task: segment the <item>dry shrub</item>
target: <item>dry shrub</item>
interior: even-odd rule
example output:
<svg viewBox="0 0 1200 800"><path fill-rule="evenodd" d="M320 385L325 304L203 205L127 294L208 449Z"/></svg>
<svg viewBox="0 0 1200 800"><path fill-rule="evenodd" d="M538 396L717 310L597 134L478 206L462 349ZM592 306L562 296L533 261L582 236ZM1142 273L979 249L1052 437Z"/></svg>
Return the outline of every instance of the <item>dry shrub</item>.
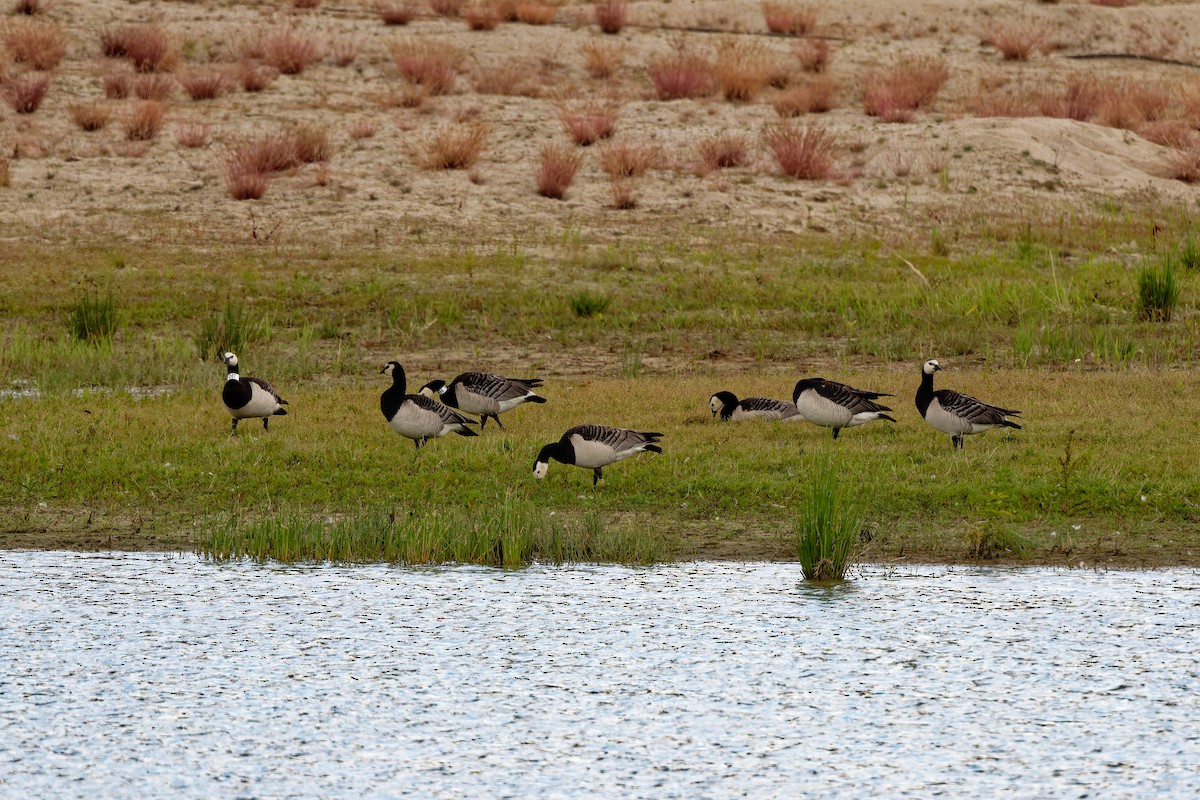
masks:
<svg viewBox="0 0 1200 800"><path fill-rule="evenodd" d="M290 75L302 73L305 68L321 58L320 49L311 37L290 27L285 26L270 30L262 38L263 57L267 64L277 69L280 73Z"/></svg>
<svg viewBox="0 0 1200 800"><path fill-rule="evenodd" d="M582 154L567 145L555 143L544 145L541 149L536 177L537 191L542 196L555 199L563 199L582 162Z"/></svg>
<svg viewBox="0 0 1200 800"><path fill-rule="evenodd" d="M615 178L609 181L613 199L613 207L619 210L629 210L637 207L636 186L634 179L624 178Z"/></svg>
<svg viewBox="0 0 1200 800"><path fill-rule="evenodd" d="M836 80L828 76L817 76L781 94L772 101L773 108L781 117L794 117L809 113L823 113L836 107L840 87Z"/></svg>
<svg viewBox="0 0 1200 800"><path fill-rule="evenodd" d="M763 134L764 143L775 159L783 174L802 180L821 180L831 176L838 149L836 141L831 134L818 127L798 127L788 122L779 122L766 127Z"/></svg>
<svg viewBox="0 0 1200 800"><path fill-rule="evenodd" d="M1158 120L1147 123L1138 130L1138 134L1143 138L1153 143L1179 150L1186 149L1196 141L1196 134L1192 127L1184 121L1171 119L1172 120Z"/></svg>
<svg viewBox="0 0 1200 800"><path fill-rule="evenodd" d="M335 65L339 67L347 67L353 64L358 57L361 47L361 41L355 37L341 37L333 40L330 45L330 54Z"/></svg>
<svg viewBox="0 0 1200 800"><path fill-rule="evenodd" d="M720 134L704 138L696 145L697 165L697 172L703 175L718 169L739 167L748 163L749 144L745 136L734 134Z"/></svg>
<svg viewBox="0 0 1200 800"><path fill-rule="evenodd" d="M264 195L270 183L273 173L269 171L260 171L253 151L234 145L225 158L225 174L227 190L232 198L236 200L259 199Z"/></svg>
<svg viewBox="0 0 1200 800"><path fill-rule="evenodd" d="M591 40L587 40L579 47L584 57L585 69L593 78L604 79L612 77L623 65L626 51L623 44Z"/></svg>
<svg viewBox="0 0 1200 800"><path fill-rule="evenodd" d="M647 171L658 166L662 160L661 148L656 145L613 141L606 144L597 149L602 171L611 178L634 178L643 176Z"/></svg>
<svg viewBox="0 0 1200 800"><path fill-rule="evenodd" d="M176 77L179 83L187 94L193 100L214 99L222 96L233 90L236 83L226 70L211 68L197 68L186 72Z"/></svg>
<svg viewBox="0 0 1200 800"><path fill-rule="evenodd" d="M727 38L718 43L715 67L715 75L722 94L727 100L745 102L753 100L770 83L774 68L774 61L769 50L756 41Z"/></svg>
<svg viewBox="0 0 1200 800"><path fill-rule="evenodd" d="M984 42L997 48L1005 60L1025 61L1036 51L1044 51L1048 48L1043 25L1025 22L1000 23L983 37Z"/></svg>
<svg viewBox="0 0 1200 800"><path fill-rule="evenodd" d="M126 72L111 72L103 75L101 79L104 94L106 98L113 99L123 99L129 96L132 78L130 74Z"/></svg>
<svg viewBox="0 0 1200 800"><path fill-rule="evenodd" d="M452 90L465 57L461 50L449 45L434 41L410 38L393 43L389 49L392 59L401 75L413 83L419 85L433 95L446 94Z"/></svg>
<svg viewBox="0 0 1200 800"><path fill-rule="evenodd" d="M39 108L45 97L51 80L48 75L23 74L10 77L0 82L0 95L15 113L22 114L33 113Z"/></svg>
<svg viewBox="0 0 1200 800"><path fill-rule="evenodd" d="M626 0L595 0L593 10L596 23L600 30L606 34L618 34L624 27L627 21L628 7Z"/></svg>
<svg viewBox="0 0 1200 800"><path fill-rule="evenodd" d="M229 149L229 158L236 160L241 168L268 175L294 169L302 163L297 150L297 141L291 130L283 130L254 137L244 138L234 142Z"/></svg>
<svg viewBox="0 0 1200 800"><path fill-rule="evenodd" d="M189 122L176 124L175 133L176 142L182 147L192 149L207 147L211 141L212 127L211 123L205 122Z"/></svg>
<svg viewBox="0 0 1200 800"><path fill-rule="evenodd" d="M65 32L55 23L41 20L17 18L4 25L2 31L2 38L9 55L14 62L24 64L35 70L46 71L54 69L66 54L68 38Z"/></svg>
<svg viewBox="0 0 1200 800"><path fill-rule="evenodd" d="M11 179L10 160L6 157L0 157L0 187L9 187L11 184Z"/></svg>
<svg viewBox="0 0 1200 800"><path fill-rule="evenodd" d="M497 3L492 0L478 0L468 5L464 13L464 18L470 30L479 31L490 31L496 28L501 21L500 12Z"/></svg>
<svg viewBox="0 0 1200 800"><path fill-rule="evenodd" d="M832 58L832 53L828 41L823 39L804 39L793 45L793 51L803 70L812 73L824 73L828 68Z"/></svg>
<svg viewBox="0 0 1200 800"><path fill-rule="evenodd" d="M674 43L670 54L653 59L649 65L650 76L654 84L657 98L661 100L691 99L709 96L717 89L714 64L708 56L693 49L680 38Z"/></svg>
<svg viewBox="0 0 1200 800"><path fill-rule="evenodd" d="M949 71L944 61L930 57L904 57L888 68L869 72L863 81L864 89L863 99L865 112L886 122L909 122L916 111L927 107L936 97L941 88L949 77Z"/></svg>
<svg viewBox="0 0 1200 800"><path fill-rule="evenodd" d="M411 4L407 2L385 2L381 1L375 4L376 11L385 25L401 26L406 25L412 20L416 13Z"/></svg>
<svg viewBox="0 0 1200 800"><path fill-rule="evenodd" d="M136 77L133 82L133 91L136 97L143 100L164 101L171 99L175 92L176 82L168 76L161 74L143 74Z"/></svg>
<svg viewBox="0 0 1200 800"><path fill-rule="evenodd" d="M981 89L967 102L972 112L978 117L993 118L1016 118L1038 116L1038 107L1036 98L1023 95L1017 95Z"/></svg>
<svg viewBox="0 0 1200 800"><path fill-rule="evenodd" d="M43 14L47 12L56 5L57 0L14 0L12 7L12 14L31 16Z"/></svg>
<svg viewBox="0 0 1200 800"><path fill-rule="evenodd" d="M460 16L467 0L430 0L429 5L434 14L439 16L456 18Z"/></svg>
<svg viewBox="0 0 1200 800"><path fill-rule="evenodd" d="M614 100L587 100L569 104L563 103L558 110L559 116L566 130L576 143L582 146L587 146L612 136L620 111L620 105Z"/></svg>
<svg viewBox="0 0 1200 800"><path fill-rule="evenodd" d="M326 127L311 123L298 125L288 133L293 139L296 158L301 164L326 162L332 157L333 151Z"/></svg>
<svg viewBox="0 0 1200 800"><path fill-rule="evenodd" d="M553 22L558 12L558 7L552 4L539 2L518 2L515 11L517 20L523 23L533 25L547 25Z"/></svg>
<svg viewBox="0 0 1200 800"><path fill-rule="evenodd" d="M130 141L139 141L143 142L153 140L161 130L163 125L166 111L166 106L163 102L155 100L142 100L133 104L122 121L122 125L126 138Z"/></svg>
<svg viewBox="0 0 1200 800"><path fill-rule="evenodd" d="M534 73L535 69L531 65L515 60L491 67L480 67L472 76L472 82L476 91L481 94L492 95L538 97L540 92Z"/></svg>
<svg viewBox="0 0 1200 800"><path fill-rule="evenodd" d="M165 30L154 22L132 25L124 25L111 29L106 29L101 32L101 45L104 55L110 57L127 57L138 72L170 71L176 66L180 57L179 49Z"/></svg>
<svg viewBox="0 0 1200 800"><path fill-rule="evenodd" d="M1040 96L1038 100L1039 109L1043 116L1070 119L1078 121L1087 121L1099 114L1106 104L1111 104L1112 86L1089 73L1074 73L1067 78L1064 90L1060 93L1047 93Z"/></svg>
<svg viewBox="0 0 1200 800"><path fill-rule="evenodd" d="M348 129L348 133L351 139L358 140L374 137L378 131L378 124L375 120L368 118L360 118L351 122Z"/></svg>
<svg viewBox="0 0 1200 800"><path fill-rule="evenodd" d="M84 104L76 104L69 106L68 110L72 120L81 130L90 132L104 129L112 115L112 109L106 104L98 102L91 102Z"/></svg>
<svg viewBox="0 0 1200 800"><path fill-rule="evenodd" d="M474 122L464 126L445 126L426 141L423 151L418 154L417 159L420 168L431 170L470 169L477 163L490 134L490 129L485 123Z"/></svg>
<svg viewBox="0 0 1200 800"><path fill-rule="evenodd" d="M766 1L761 4L765 23L769 31L773 33L792 36L802 36L811 32L815 27L817 16L817 11L814 7L804 4Z"/></svg>
<svg viewBox="0 0 1200 800"><path fill-rule="evenodd" d="M1169 177L1191 184L1200 182L1200 145L1194 141L1190 145L1172 151L1168 158L1167 167Z"/></svg>
<svg viewBox="0 0 1200 800"><path fill-rule="evenodd" d="M247 61L240 64L237 69L237 78L244 90L248 92L260 92L269 87L279 75L279 71L272 66L255 64Z"/></svg>

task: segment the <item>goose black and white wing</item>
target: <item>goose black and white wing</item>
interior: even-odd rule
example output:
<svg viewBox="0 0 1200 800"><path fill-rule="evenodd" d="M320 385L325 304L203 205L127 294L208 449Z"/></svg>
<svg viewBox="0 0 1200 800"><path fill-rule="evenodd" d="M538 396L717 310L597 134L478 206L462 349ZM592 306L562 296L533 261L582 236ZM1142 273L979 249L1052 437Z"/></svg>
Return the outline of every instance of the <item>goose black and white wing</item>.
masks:
<svg viewBox="0 0 1200 800"><path fill-rule="evenodd" d="M469 424L474 425L477 421L444 404L423 395L406 395L404 399L423 410L437 414L446 425L454 425L458 424L465 425Z"/></svg>
<svg viewBox="0 0 1200 800"><path fill-rule="evenodd" d="M934 391L933 396L943 411L956 415L972 425L988 425L1012 427L1020 429L1019 425L1006 419L1009 416L1020 416L1021 411L1006 409L986 403L966 394L950 389Z"/></svg>
<svg viewBox="0 0 1200 800"><path fill-rule="evenodd" d="M475 372L470 372L461 374L455 381L472 393L495 400L499 403L524 397L543 383L540 379L527 379L507 378L489 373Z"/></svg>
<svg viewBox="0 0 1200 800"><path fill-rule="evenodd" d="M794 404L769 398L752 397L740 399L739 404L744 411L754 413L758 412L767 413L776 413L787 416L794 415L796 412Z"/></svg>
<svg viewBox="0 0 1200 800"><path fill-rule="evenodd" d="M268 382L258 377L250 376L242 379L257 386L269 394L281 405L288 405L288 402L282 398Z"/></svg>
<svg viewBox="0 0 1200 800"><path fill-rule="evenodd" d="M842 383L821 378L813 378L798 382L794 391L794 401L798 404L801 394L807 390L812 390L821 397L848 410L853 415L863 413L884 412L891 411L891 408L875 402L880 397L893 396L889 394L858 389Z"/></svg>
<svg viewBox="0 0 1200 800"><path fill-rule="evenodd" d="M587 442L602 445L609 448L615 453L620 453L647 445L656 443L664 434L655 432L643 432L593 424L586 424L571 428L562 437L562 441L569 441L576 436Z"/></svg>

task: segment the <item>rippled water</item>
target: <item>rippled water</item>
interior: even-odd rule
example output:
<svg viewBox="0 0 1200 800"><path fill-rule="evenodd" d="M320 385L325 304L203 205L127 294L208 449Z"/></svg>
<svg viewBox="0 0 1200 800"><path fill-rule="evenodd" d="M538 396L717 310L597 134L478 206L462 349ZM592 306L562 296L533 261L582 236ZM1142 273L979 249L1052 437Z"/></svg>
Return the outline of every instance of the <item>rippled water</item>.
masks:
<svg viewBox="0 0 1200 800"><path fill-rule="evenodd" d="M845 797L1194 797L1200 790L1200 575L1190 571L1132 572L868 568L854 582L829 590L802 585L798 567L788 564L685 564L643 569L604 567L526 569L218 566L184 555L6 552L0 559L0 796L9 797L747 797L796 797L804 793Z"/></svg>

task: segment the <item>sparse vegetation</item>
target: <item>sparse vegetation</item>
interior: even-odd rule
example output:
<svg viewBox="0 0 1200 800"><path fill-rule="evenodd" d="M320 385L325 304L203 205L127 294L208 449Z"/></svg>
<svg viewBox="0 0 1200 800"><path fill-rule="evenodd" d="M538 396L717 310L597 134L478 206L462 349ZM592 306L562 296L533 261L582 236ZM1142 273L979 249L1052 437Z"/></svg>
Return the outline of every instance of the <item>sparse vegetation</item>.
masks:
<svg viewBox="0 0 1200 800"><path fill-rule="evenodd" d="M835 138L823 129L816 127L799 127L787 121L768 125L764 132L764 142L784 175L803 180L822 180L831 176L838 149Z"/></svg>
<svg viewBox="0 0 1200 800"><path fill-rule="evenodd" d="M536 176L537 191L542 196L555 199L563 199L582 162L582 155L576 150L566 145L553 143L544 145L540 152Z"/></svg>
<svg viewBox="0 0 1200 800"><path fill-rule="evenodd" d="M1046 50L1048 46L1044 31L1044 24L1018 21L1016 22L1001 22L985 35L984 41L998 49L1006 61L1024 61L1036 52Z"/></svg>
<svg viewBox="0 0 1200 800"><path fill-rule="evenodd" d="M176 141L179 146L190 149L196 149L208 146L212 139L212 124L205 122L187 122L176 125Z"/></svg>
<svg viewBox="0 0 1200 800"><path fill-rule="evenodd" d="M91 132L103 129L111 118L112 110L107 104L96 102L84 104L76 104L69 106L68 111L74 123L83 131Z"/></svg>
<svg viewBox="0 0 1200 800"><path fill-rule="evenodd" d="M279 75L279 71L272 66L256 64L252 62L246 61L240 64L237 71L237 77L245 91L253 93L262 91L269 87Z"/></svg>
<svg viewBox="0 0 1200 800"><path fill-rule="evenodd" d="M50 76L42 74L23 74L10 77L0 82L0 95L14 112L20 114L30 114L36 112L46 96L50 83Z"/></svg>
<svg viewBox="0 0 1200 800"><path fill-rule="evenodd" d="M200 359L219 362L222 354L228 351L244 352L247 346L269 340L270 324L267 318L254 316L248 308L241 303L227 302L221 310L205 318L196 339L196 343Z"/></svg>
<svg viewBox="0 0 1200 800"><path fill-rule="evenodd" d="M709 96L718 90L714 63L710 57L694 49L682 39L675 41L669 54L652 59L649 65L649 72L659 100L693 99Z"/></svg>
<svg viewBox="0 0 1200 800"><path fill-rule="evenodd" d="M235 82L228 72L222 69L208 68L210 69L192 69L177 76L177 80L184 90L192 100L205 100L218 98L226 94L234 88Z"/></svg>
<svg viewBox="0 0 1200 800"><path fill-rule="evenodd" d="M598 153L601 169L611 179L642 177L649 170L658 166L662 159L661 148L655 145L626 141L612 141L599 146Z"/></svg>
<svg viewBox="0 0 1200 800"><path fill-rule="evenodd" d="M110 72L105 74L102 78L102 86L106 98L113 99L123 99L129 96L131 88L132 78L128 72Z"/></svg>
<svg viewBox="0 0 1200 800"><path fill-rule="evenodd" d="M308 66L320 60L321 52L314 39L308 35L293 28L284 26L275 28L266 32L262 39L263 58L267 64L283 75L296 75L302 73Z"/></svg>
<svg viewBox="0 0 1200 800"><path fill-rule="evenodd" d="M133 93L138 99L165 102L173 98L176 90L176 81L164 74L143 74L136 76L133 80Z"/></svg>
<svg viewBox="0 0 1200 800"><path fill-rule="evenodd" d="M593 78L605 79L613 77L624 63L625 49L623 44L593 40L588 40L583 43L580 48L585 60L585 68Z"/></svg>
<svg viewBox="0 0 1200 800"><path fill-rule="evenodd" d="M101 32L101 49L105 56L115 58L128 58L135 70L142 73L173 70L180 59L180 51L165 29L154 23L132 25L124 25L107 29Z"/></svg>
<svg viewBox="0 0 1200 800"><path fill-rule="evenodd" d="M122 121L122 125L127 141L149 141L155 138L161 130L164 123L166 112L166 107L164 103L154 100L143 100L133 104L128 111Z"/></svg>
<svg viewBox="0 0 1200 800"><path fill-rule="evenodd" d="M620 33L627 23L628 7L626 0L595 0L593 10L594 15L597 26L603 33L613 35Z"/></svg>
<svg viewBox="0 0 1200 800"><path fill-rule="evenodd" d="M608 310L611 300L605 295L587 290L583 290L571 296L569 302L571 308L576 317L589 318L601 315Z"/></svg>
<svg viewBox="0 0 1200 800"><path fill-rule="evenodd" d="M916 111L927 108L933 101L949 77L949 69L942 60L928 57L904 57L886 69L869 72L864 78L863 100L865 112L886 122L910 122Z"/></svg>
<svg viewBox="0 0 1200 800"><path fill-rule="evenodd" d="M762 3L762 10L767 30L773 33L792 36L803 36L810 33L814 30L818 14L816 8L805 3L785 2L773 2L769 0Z"/></svg>
<svg viewBox="0 0 1200 800"><path fill-rule="evenodd" d="M490 135L490 127L484 123L474 122L464 125L443 127L426 140L417 157L417 161L420 167L427 170L465 170L476 166Z"/></svg>
<svg viewBox="0 0 1200 800"><path fill-rule="evenodd" d="M67 52L67 35L56 23L38 19L17 18L6 23L0 29L0 37L10 58L16 63L25 65L34 70L47 71L55 69Z"/></svg>
<svg viewBox="0 0 1200 800"><path fill-rule="evenodd" d="M516 3L515 12L517 20L523 23L533 25L547 25L553 22L558 13L558 6L551 3L523 1Z"/></svg>
<svg viewBox="0 0 1200 800"><path fill-rule="evenodd" d="M587 146L612 136L615 130L621 107L614 101L587 100L579 102L562 104L558 109L559 117L567 132L578 145Z"/></svg>
<svg viewBox="0 0 1200 800"><path fill-rule="evenodd" d="M793 51L803 70L810 73L824 73L829 67L832 60L833 53L827 40L807 38L793 44Z"/></svg>
<svg viewBox="0 0 1200 800"><path fill-rule="evenodd" d="M501 21L500 10L495 0L477 0L467 6L464 14L464 18L469 28L476 31L490 31L496 28Z"/></svg>
<svg viewBox="0 0 1200 800"><path fill-rule="evenodd" d="M399 73L411 82L420 86L430 94L446 94L453 88L465 56L461 51L454 47L440 43L416 38L410 38L393 43L388 50Z"/></svg>
<svg viewBox="0 0 1200 800"><path fill-rule="evenodd" d="M818 76L796 85L776 96L772 102L772 107L782 117L795 117L810 113L824 113L836 107L839 89L838 83L833 78L826 76Z"/></svg>
<svg viewBox="0 0 1200 800"><path fill-rule="evenodd" d="M1147 265L1140 269L1137 276L1138 312L1141 318L1154 321L1167 322L1171 321L1179 302L1181 291L1181 285L1172 260L1168 257L1156 266Z"/></svg>
<svg viewBox="0 0 1200 800"><path fill-rule="evenodd" d="M853 565L862 523L861 513L845 496L839 484L836 467L830 459L811 467L811 492L798 517L795 538L796 554L805 579L819 581L842 580Z"/></svg>
<svg viewBox="0 0 1200 800"><path fill-rule="evenodd" d="M115 299L111 293L101 296L89 293L75 303L67 320L67 329L71 336L78 341L93 343L111 342L119 327L120 318Z"/></svg>
<svg viewBox="0 0 1200 800"><path fill-rule="evenodd" d="M766 48L755 41L727 38L718 43L715 65L715 76L720 90L726 100L742 102L752 101L767 87L776 71L774 55Z"/></svg>
<svg viewBox="0 0 1200 800"><path fill-rule="evenodd" d="M409 2L399 1L379 0L375 5L375 9L385 25L394 26L400 26L407 25L415 15L415 10Z"/></svg>

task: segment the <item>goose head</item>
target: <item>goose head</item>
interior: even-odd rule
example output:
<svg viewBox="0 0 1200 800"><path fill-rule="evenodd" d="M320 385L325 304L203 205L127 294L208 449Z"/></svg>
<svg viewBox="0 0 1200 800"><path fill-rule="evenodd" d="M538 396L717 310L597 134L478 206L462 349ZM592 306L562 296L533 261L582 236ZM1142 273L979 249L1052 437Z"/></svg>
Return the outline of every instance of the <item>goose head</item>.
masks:
<svg viewBox="0 0 1200 800"><path fill-rule="evenodd" d="M225 352L222 358L222 362L229 367L238 367L238 358L233 352Z"/></svg>
<svg viewBox="0 0 1200 800"><path fill-rule="evenodd" d="M925 362L923 366L923 374L932 375L933 373L942 369L942 368L936 359L932 359Z"/></svg>
<svg viewBox="0 0 1200 800"><path fill-rule="evenodd" d="M713 394L710 398L710 408L714 417L720 415L723 419L727 419L738 402L736 396L727 391L721 391Z"/></svg>
<svg viewBox="0 0 1200 800"><path fill-rule="evenodd" d="M429 382L423 386L418 393L431 399L439 395L445 394L447 390L445 381L438 379Z"/></svg>

